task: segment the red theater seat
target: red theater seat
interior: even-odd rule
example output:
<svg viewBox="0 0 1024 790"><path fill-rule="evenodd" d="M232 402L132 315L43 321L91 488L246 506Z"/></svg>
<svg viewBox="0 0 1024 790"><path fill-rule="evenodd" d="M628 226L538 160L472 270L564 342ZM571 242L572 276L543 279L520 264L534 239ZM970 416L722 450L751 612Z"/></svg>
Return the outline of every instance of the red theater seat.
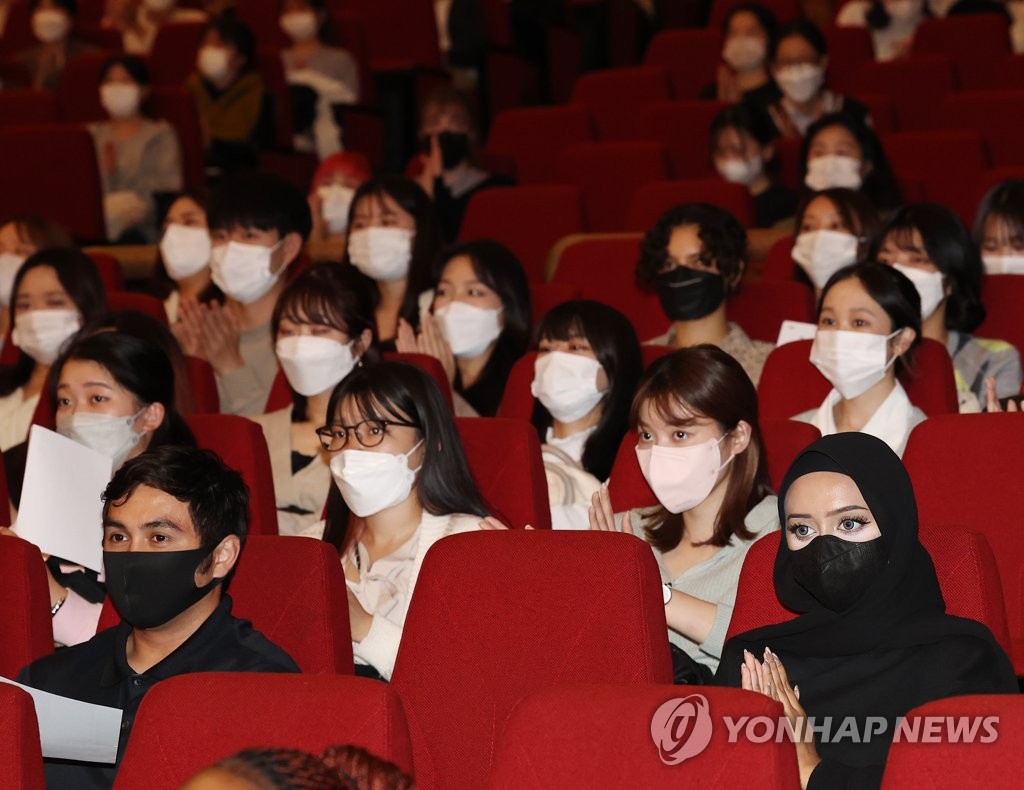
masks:
<svg viewBox="0 0 1024 790"><path fill-rule="evenodd" d="M99 92L99 77L103 64L117 53L106 50L78 55L69 59L65 65L57 91L58 112L62 121L80 123L107 120L108 116L100 103Z"/></svg>
<svg viewBox="0 0 1024 790"><path fill-rule="evenodd" d="M8 90L0 92L0 128L29 124L43 124L56 123L58 119L56 100L54 92L46 90Z"/></svg>
<svg viewBox="0 0 1024 790"><path fill-rule="evenodd" d="M807 287L797 282L744 282L736 293L730 296L726 304L727 316L744 330L753 339L773 343L777 340L783 321L788 320L803 322L814 322L813 294Z"/></svg>
<svg viewBox="0 0 1024 790"><path fill-rule="evenodd" d="M911 48L911 56L928 55L948 56L952 61L960 89L968 90L993 86L998 81L998 74L1002 61L1011 54L1011 45L1009 27L1005 18L991 14L971 14L939 18L924 18L915 30Z"/></svg>
<svg viewBox="0 0 1024 790"><path fill-rule="evenodd" d="M165 326L168 325L167 314L162 302L157 298L148 294L122 291L107 292L108 309L112 312L125 311L135 311L146 315Z"/></svg>
<svg viewBox="0 0 1024 790"><path fill-rule="evenodd" d="M993 166L997 167L1024 165L1024 154L1019 143L1024 133L1024 116L1009 109L1024 106L1024 89L997 89L972 91L948 95L942 101L937 122L942 129L974 130L981 134Z"/></svg>
<svg viewBox="0 0 1024 790"><path fill-rule="evenodd" d="M626 227L630 231L645 232L652 228L660 217L669 209L679 204L701 202L712 204L731 213L743 227L750 227L753 223L753 209L751 197L746 187L715 177L706 178L658 182L642 185L634 194L630 206Z"/></svg>
<svg viewBox="0 0 1024 790"><path fill-rule="evenodd" d="M670 98L668 74L664 67L648 65L635 67L604 70L584 74L575 81L569 103L586 107L594 122L598 139L605 140L622 140L646 136L638 133L638 112L644 105Z"/></svg>
<svg viewBox="0 0 1024 790"><path fill-rule="evenodd" d="M870 31L865 27L850 27L830 25L821 28L827 42L828 58L827 82L829 88L841 94L848 94L853 90L855 75L858 69L864 64L874 61L874 49Z"/></svg>
<svg viewBox="0 0 1024 790"><path fill-rule="evenodd" d="M696 99L704 86L715 83L716 69L720 61L722 44L720 30L711 28L663 29L652 38L644 57L644 64L660 66L667 68L674 96L681 99Z"/></svg>
<svg viewBox="0 0 1024 790"><path fill-rule="evenodd" d="M205 186L205 176L202 135L199 116L194 100L187 92L180 88L170 87L153 87L150 94L149 104L154 118L165 120L174 128L181 150L183 181L188 188L201 189Z"/></svg>
<svg viewBox="0 0 1024 790"><path fill-rule="evenodd" d="M882 62L871 61L860 66L853 80L853 87L856 93L882 94L890 98L895 108L900 130L918 130L930 128L938 105L942 98L956 89L952 63L947 57L929 56Z"/></svg>
<svg viewBox="0 0 1024 790"><path fill-rule="evenodd" d="M594 136L591 118L586 109L578 106L544 107L519 108L502 111L493 121L486 144L486 151L491 154L509 157L515 162L515 172L519 184L559 182L558 161L565 148L574 143L590 141Z"/></svg>
<svg viewBox="0 0 1024 790"><path fill-rule="evenodd" d="M152 82L154 86L180 87L191 74L196 71L196 60L206 23L201 21L191 22L170 22L162 24L158 29L148 60ZM277 27L277 17L275 13L272 19ZM236 8L241 8L243 3L237 3Z"/></svg>
<svg viewBox="0 0 1024 790"><path fill-rule="evenodd" d="M0 582L5 609L4 615L0 620L0 676L13 679L21 669L36 659L51 654L54 648L49 592L45 567L39 549L26 541L12 536L0 536Z"/></svg>
<svg viewBox="0 0 1024 790"><path fill-rule="evenodd" d="M46 785L44 773L38 725L32 698L27 692L9 684L0 684L0 773L4 778L4 785L15 790L45 790Z"/></svg>
<svg viewBox="0 0 1024 790"><path fill-rule="evenodd" d="M712 177L716 175L710 154L709 139L711 125L714 119L729 104L716 101L690 100L680 101L655 102L643 108L640 114L640 127L643 131L643 136L660 143L666 148L671 173L674 178L685 179Z"/></svg>

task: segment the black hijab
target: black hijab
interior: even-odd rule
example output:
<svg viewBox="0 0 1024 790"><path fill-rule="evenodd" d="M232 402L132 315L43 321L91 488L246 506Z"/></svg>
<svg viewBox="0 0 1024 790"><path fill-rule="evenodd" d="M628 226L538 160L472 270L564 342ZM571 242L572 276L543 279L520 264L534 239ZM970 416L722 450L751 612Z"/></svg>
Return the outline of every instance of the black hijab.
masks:
<svg viewBox="0 0 1024 790"><path fill-rule="evenodd" d="M882 441L865 433L841 433L822 438L801 452L788 471L779 492L779 515L783 530L774 568L774 583L779 600L802 615L791 621L749 631L731 639L725 647L716 682L739 687L743 649L760 658L766 645L781 656L791 682L801 687L801 700L809 716L883 716L892 723L885 738L868 743L822 744L818 749L826 764L813 777L835 779L836 763L868 768L867 773L853 785L873 786L878 780L897 718L922 703L956 694L1014 692L1018 689L1010 662L990 632L982 623L947 615L932 560L918 538L918 516L911 480L898 456ZM836 472L850 477L858 487L879 528L885 563L859 600L842 613L827 609L793 579L793 556L786 542L786 494L797 478L816 472Z"/></svg>

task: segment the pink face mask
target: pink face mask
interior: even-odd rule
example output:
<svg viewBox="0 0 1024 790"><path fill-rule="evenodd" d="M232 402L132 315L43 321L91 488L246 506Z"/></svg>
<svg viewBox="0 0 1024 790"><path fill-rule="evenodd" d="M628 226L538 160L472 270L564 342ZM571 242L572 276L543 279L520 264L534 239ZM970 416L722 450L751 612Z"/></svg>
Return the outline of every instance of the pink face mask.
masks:
<svg viewBox="0 0 1024 790"><path fill-rule="evenodd" d="M710 439L700 444L681 447L666 447L654 445L646 448L636 447L636 453L642 473L663 507L671 513L676 514L690 510L703 502L711 492L717 482L721 469L733 459L735 454L723 464L720 459L719 445L726 435L717 440Z"/></svg>

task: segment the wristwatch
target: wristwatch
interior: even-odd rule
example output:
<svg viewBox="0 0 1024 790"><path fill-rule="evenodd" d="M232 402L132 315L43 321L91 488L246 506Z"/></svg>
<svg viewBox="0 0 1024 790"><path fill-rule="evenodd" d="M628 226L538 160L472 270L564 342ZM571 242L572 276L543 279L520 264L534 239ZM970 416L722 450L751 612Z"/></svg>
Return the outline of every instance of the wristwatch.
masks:
<svg viewBox="0 0 1024 790"><path fill-rule="evenodd" d="M673 588L669 584L665 583L663 586L663 601L664 605L668 605L672 598Z"/></svg>

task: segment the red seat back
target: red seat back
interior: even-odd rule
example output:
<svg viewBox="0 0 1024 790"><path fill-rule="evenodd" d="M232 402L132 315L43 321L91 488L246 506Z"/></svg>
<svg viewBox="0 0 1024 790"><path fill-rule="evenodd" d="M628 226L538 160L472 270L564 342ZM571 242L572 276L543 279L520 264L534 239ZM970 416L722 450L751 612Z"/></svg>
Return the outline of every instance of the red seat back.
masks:
<svg viewBox="0 0 1024 790"><path fill-rule="evenodd" d="M520 184L559 182L558 161L565 148L574 143L590 141L594 138L591 117L584 107L564 106L509 109L499 113L492 123L485 150L493 154L511 157L515 163L516 178Z"/></svg>
<svg viewBox="0 0 1024 790"><path fill-rule="evenodd" d="M33 699L27 692L9 684L0 684L0 775L7 777L4 784L17 790L45 790L46 784L44 775L39 732Z"/></svg>
<svg viewBox="0 0 1024 790"><path fill-rule="evenodd" d="M515 529L529 525L537 529L549 529L551 525L547 486L538 436L530 422L500 418L479 418L456 418L456 423L477 487L487 503L493 507L493 514Z"/></svg>
<svg viewBox="0 0 1024 790"><path fill-rule="evenodd" d="M6 611L0 622L0 676L13 679L21 669L36 659L51 654L54 647L49 592L45 567L40 552L36 546L16 537L0 536L0 582L3 590L2 597Z"/></svg>
<svg viewBox="0 0 1024 790"><path fill-rule="evenodd" d="M202 135L198 111L192 97L183 89L175 87L155 87L150 91L149 104L154 118L165 120L174 128L181 148L183 177L185 185L191 189L201 189L205 184L205 176Z"/></svg>
<svg viewBox="0 0 1024 790"><path fill-rule="evenodd" d="M772 12L780 24L799 18L803 13L798 0L764 0L760 5ZM731 0L712 0L709 16L709 25L719 27L729 10L736 4Z"/></svg>
<svg viewBox="0 0 1024 790"><path fill-rule="evenodd" d="M330 745L357 745L411 773L412 763L407 729L398 696L385 684L368 679L338 675L311 677L291 674L206 672L174 676L149 689L139 708L115 785L118 789L144 787L156 790L175 790L199 770L244 749L263 745L297 749L318 754Z"/></svg>
<svg viewBox="0 0 1024 790"><path fill-rule="evenodd" d="M774 243L762 264L762 282L792 281L797 267L792 258L792 250L795 238L791 235L787 235Z"/></svg>
<svg viewBox="0 0 1024 790"><path fill-rule="evenodd" d="M573 144L564 150L559 164L562 180L580 187L587 227L594 231L619 231L625 228L627 210L633 195L640 186L652 182L665 180L668 176L665 150L656 142L594 142Z"/></svg>
<svg viewBox="0 0 1024 790"><path fill-rule="evenodd" d="M1020 319L1020 307L1024 302L1024 282L1017 275L989 275L984 279L983 302L986 308L986 318L974 333L976 337L999 339L1010 343L1020 350L1024 347L1024 323Z"/></svg>
<svg viewBox="0 0 1024 790"><path fill-rule="evenodd" d="M1020 149L1019 141L1024 133L1024 116L1006 109L1024 105L1024 89L993 89L950 94L944 98L940 107L937 122L942 129L975 130L982 135L990 160L995 167L1024 165L1024 153Z"/></svg>
<svg viewBox="0 0 1024 790"><path fill-rule="evenodd" d="M797 764L791 744L774 739L759 744L741 736L732 743L721 717L766 717L774 722L782 716L781 706L773 700L743 690L705 686L693 690L692 698L702 698L713 720L709 744L700 753L685 759L685 765L669 765L660 747L674 742L674 735L667 734L661 743L652 738L652 715L666 705L675 706L691 695L689 688L669 685L651 685L640 688L590 684L541 690L525 699L515 709L501 737L490 787L494 790L517 790L526 786L544 790L569 787L742 787L755 775L759 786L781 790L799 786Z"/></svg>
<svg viewBox="0 0 1024 790"><path fill-rule="evenodd" d="M890 98L896 110L899 126L903 130L917 130L930 128L938 104L944 96L956 90L952 63L948 58L940 56L929 56L881 62L874 61L862 64L854 77L853 86L856 92L882 94Z"/></svg>
<svg viewBox="0 0 1024 790"><path fill-rule="evenodd" d="M162 302L157 298L149 294L121 291L107 292L108 309L112 312L125 311L135 311L146 315L164 325L168 325L167 313Z"/></svg>
<svg viewBox="0 0 1024 790"><path fill-rule="evenodd" d="M584 74L575 81L569 102L585 107L593 119L598 139L605 140L620 140L636 138L638 130L638 112L644 105L657 101L669 99L670 95L667 70L660 66L647 65L627 68L612 69Z"/></svg>
<svg viewBox="0 0 1024 790"><path fill-rule="evenodd" d="M744 282L738 291L729 297L726 306L728 318L736 323L753 339L775 343L784 320L807 322L814 321L813 293L805 286L795 281L782 282Z"/></svg>
<svg viewBox="0 0 1024 790"><path fill-rule="evenodd" d="M437 26L433 5L429 3L410 3L405 0L353 0L348 4L358 12L363 22L370 59L369 64L362 64L374 71L403 69L417 67L438 68L442 65L438 42Z"/></svg>
<svg viewBox="0 0 1024 790"><path fill-rule="evenodd" d="M720 31L716 28L663 29L651 39L644 57L644 64L661 66L667 69L674 97L682 99L696 99L704 86L715 83L716 69L720 61L722 45Z"/></svg>
<svg viewBox="0 0 1024 790"><path fill-rule="evenodd" d="M626 228L631 231L647 232L667 210L679 204L701 202L712 204L731 213L743 227L750 227L753 223L753 204L747 188L740 184L731 183L718 178L707 178L658 182L642 185L634 194L630 205Z"/></svg>
<svg viewBox="0 0 1024 790"><path fill-rule="evenodd" d="M190 397L190 402L187 409L182 413L195 414L217 414L219 410L219 395L217 387L215 374L211 365L206 360L186 355L184 359Z"/></svg>
<svg viewBox="0 0 1024 790"><path fill-rule="evenodd" d="M95 265L101 279L109 302L112 292L124 292L125 286L124 274L119 261L114 255L91 250L87 253ZM166 315L162 322L166 323Z"/></svg>
<svg viewBox="0 0 1024 790"><path fill-rule="evenodd" d="M482 190L471 196L459 233L460 240L494 239L508 247L520 260L530 282L544 282L547 259L553 245L562 237L584 231L582 203L578 188L567 185L529 186Z"/></svg>
<svg viewBox="0 0 1024 790"><path fill-rule="evenodd" d="M7 15L2 36L0 36L0 56L19 52L37 45L38 41L32 32L31 21L32 8L26 3L11 3L8 8Z"/></svg>
<svg viewBox="0 0 1024 790"><path fill-rule="evenodd" d="M148 59L151 79L154 86L179 87L196 69L196 59L206 25L203 21L164 22L158 29ZM238 2L235 9L242 9L244 3ZM277 18L275 14L272 18L276 26Z"/></svg>
<svg viewBox="0 0 1024 790"><path fill-rule="evenodd" d="M870 30L865 27L853 27L830 25L822 28L822 32L826 38L828 55L828 66L827 79L829 87L840 94L848 94L853 90L856 71L864 64L874 61L874 49Z"/></svg>
<svg viewBox="0 0 1024 790"><path fill-rule="evenodd" d="M59 115L62 121L80 123L105 120L109 117L101 105L99 96L100 74L103 64L116 53L109 51L97 51L78 55L69 59L65 65L57 91L57 98Z"/></svg>
<svg viewBox="0 0 1024 790"><path fill-rule="evenodd" d="M550 309L565 302L578 299L579 295L578 289L573 285L562 283L543 283L531 282L530 286L531 324L535 329Z"/></svg>
<svg viewBox="0 0 1024 790"><path fill-rule="evenodd" d="M510 712L522 698L541 688L584 681L634 686L670 680L671 674L659 572L649 545L627 534L513 530L464 533L442 539L427 552L405 624L391 684L402 699L408 721L419 788L456 790L484 787L493 762L498 737ZM515 594L498 581L515 579ZM595 595L594 579L602 580Z"/></svg>
<svg viewBox="0 0 1024 790"><path fill-rule="evenodd" d="M926 18L916 27L912 41L911 55L939 55L948 57L952 60L960 89L966 90L988 87L996 84L1001 63L1011 52L1009 25L1003 16L990 14L971 14L942 18Z"/></svg>
<svg viewBox="0 0 1024 790"><path fill-rule="evenodd" d="M57 108L55 94L51 91L39 89L35 90L10 90L0 92L0 128L28 124L48 124L57 122Z"/></svg>
<svg viewBox="0 0 1024 790"><path fill-rule="evenodd" d="M674 178L685 179L712 177L716 175L710 153L710 128L714 119L728 104L723 102L695 100L655 102L644 107L640 114L640 127L646 137L662 144L667 152L671 174Z"/></svg>

